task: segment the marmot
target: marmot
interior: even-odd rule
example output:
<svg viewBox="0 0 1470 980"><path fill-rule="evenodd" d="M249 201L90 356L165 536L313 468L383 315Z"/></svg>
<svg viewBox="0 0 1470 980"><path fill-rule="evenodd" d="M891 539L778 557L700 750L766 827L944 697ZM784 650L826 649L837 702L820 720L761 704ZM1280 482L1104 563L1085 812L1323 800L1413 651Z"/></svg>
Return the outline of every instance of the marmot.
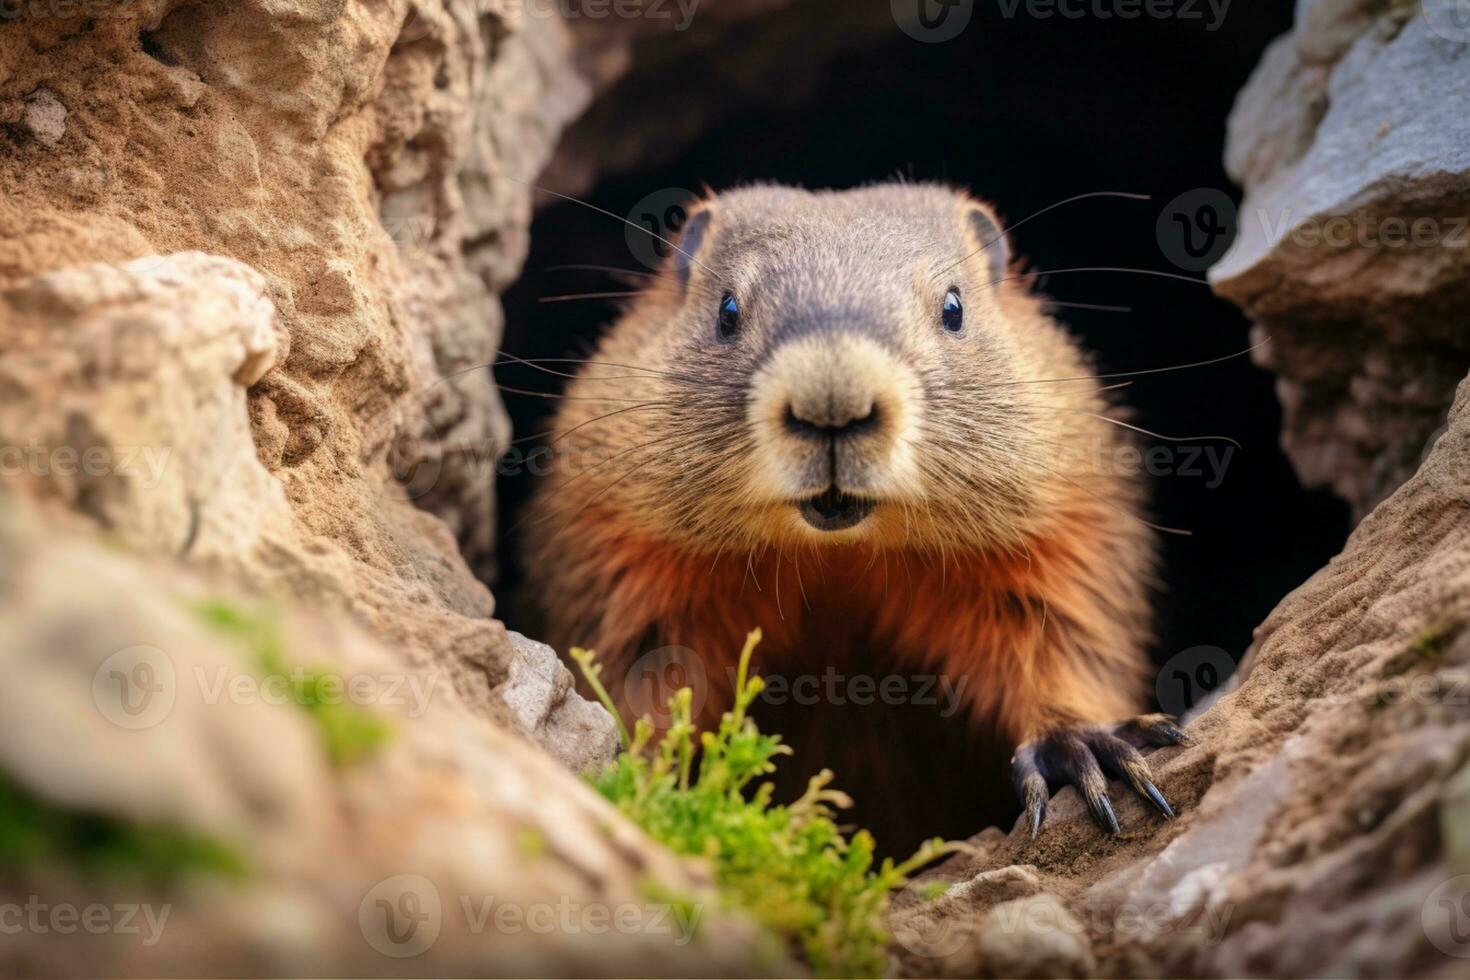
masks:
<svg viewBox="0 0 1470 980"><path fill-rule="evenodd" d="M536 490L526 525L528 584L551 644L595 648L614 695L632 715L655 708L682 678L693 679L706 726L728 706L735 660L748 630L763 628L756 664L773 683L754 717L795 747L785 790L804 786L808 773L830 766L857 804L853 822L872 827L885 851L937 834L965 836L1018 812L1004 779L1007 763L1034 835L1043 821L1049 789L1075 784L1103 828L1118 832L1104 774L1124 779L1167 817L1173 816L1137 748L1186 740L1168 716L1137 717L1145 698L1154 542L1138 482L1103 465L1130 434L1110 421L1107 395L1083 353L1011 267L997 215L973 197L939 185L888 184L837 193L761 184L697 202L669 259L578 369L555 420L551 472Z"/></svg>

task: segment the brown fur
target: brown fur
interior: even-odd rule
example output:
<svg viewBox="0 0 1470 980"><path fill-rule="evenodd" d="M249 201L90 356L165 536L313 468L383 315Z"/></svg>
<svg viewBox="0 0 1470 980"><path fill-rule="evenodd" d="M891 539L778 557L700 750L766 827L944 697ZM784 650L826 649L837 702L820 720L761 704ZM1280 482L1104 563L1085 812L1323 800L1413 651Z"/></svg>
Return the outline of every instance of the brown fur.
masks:
<svg viewBox="0 0 1470 980"><path fill-rule="evenodd" d="M1135 481L1102 465L1128 434L1101 418L1109 407L1081 351L1017 280L994 283L969 216L984 206L943 187L891 185L839 193L756 186L711 199L709 230L684 283L672 266L628 309L569 388L556 423L555 464L536 495L527 534L531 587L550 643L596 647L616 697L641 709L650 703L644 674L624 676L647 651L672 646L692 650L704 678L703 721L710 724L728 704L733 661L748 629L765 630L756 661L763 674L793 677L834 668L847 676L940 675L963 686L964 713L946 720L920 706L791 705L758 718L796 742L799 773L830 765L895 847L931 832L967 833L1014 810L1009 786L995 771L1015 745L1070 724L1119 720L1141 709L1152 546ZM799 478L801 446L786 446L760 416L790 323L812 316L840 327L810 334L822 357L847 357L870 337L907 381L873 381L897 407L854 480L871 480L883 502L859 529L827 535L804 526L771 481ZM727 289L742 297L742 338L733 345L713 343L714 312ZM937 324L938 304L949 285L962 289L968 326L965 337L946 336ZM938 780L947 771L958 803L945 818L933 785L924 787L925 812L913 813L914 781ZM899 443L913 459L907 470L892 461ZM863 337L842 333L845 324L862 324ZM953 767L974 764L974 782Z"/></svg>

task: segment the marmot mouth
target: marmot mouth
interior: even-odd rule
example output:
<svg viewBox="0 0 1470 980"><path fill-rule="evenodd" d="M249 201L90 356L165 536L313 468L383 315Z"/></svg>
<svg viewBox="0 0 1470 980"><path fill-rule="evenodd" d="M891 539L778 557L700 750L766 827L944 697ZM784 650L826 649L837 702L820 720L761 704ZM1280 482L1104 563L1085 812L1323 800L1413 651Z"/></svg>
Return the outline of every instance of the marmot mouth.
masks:
<svg viewBox="0 0 1470 980"><path fill-rule="evenodd" d="M798 505L798 509L805 522L818 531L840 531L856 526L868 517L876 507L876 502L847 494L832 486L819 495L802 501Z"/></svg>

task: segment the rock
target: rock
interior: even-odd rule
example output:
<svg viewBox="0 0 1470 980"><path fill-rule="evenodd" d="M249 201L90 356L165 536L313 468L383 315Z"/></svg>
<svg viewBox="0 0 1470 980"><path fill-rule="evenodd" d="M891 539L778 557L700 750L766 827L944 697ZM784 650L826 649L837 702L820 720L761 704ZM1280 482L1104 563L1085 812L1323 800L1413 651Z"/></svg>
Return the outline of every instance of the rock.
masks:
<svg viewBox="0 0 1470 980"><path fill-rule="evenodd" d="M791 965L756 959L756 930L721 913L706 874L649 842L583 782L515 737L465 710L433 669L413 669L356 624L317 611L264 607L218 581L96 541L80 520L61 521L9 494L0 497L0 672L0 789L13 822L15 789L46 808L58 851L47 864L15 870L16 849L36 847L23 835L9 838L0 905L41 911L106 904L145 908L158 927L130 934L45 928L9 935L0 950L0 974L153 975L169 963L199 974L526 975L743 973L791 970ZM203 870L175 879L159 863L178 849L124 852L113 860L140 865L132 877L101 878L68 868L62 857L115 824L157 834L164 826L231 854L242 875ZM335 761L327 731L285 683L304 667L316 677L319 702L377 719L386 736L349 762ZM262 663L255 630L272 628L279 667ZM230 610L247 629L213 627L202 605ZM80 832L63 815L90 814Z"/></svg>
<svg viewBox="0 0 1470 980"><path fill-rule="evenodd" d="M1041 894L994 906L981 924L976 941L976 953L984 977L1038 978L1088 977L1093 975L1096 967L1085 928L1055 895Z"/></svg>
<svg viewBox="0 0 1470 980"><path fill-rule="evenodd" d="M1470 36L1447 28L1450 0L1411 3L1299 2L1297 29L1274 43L1240 96L1230 119L1226 160L1229 173L1245 187L1237 241L1209 275L1217 293L1239 304L1256 322L1257 362L1275 372L1286 417L1282 443L1306 485L1328 487L1351 503L1359 519L1417 469L1470 360L1470 336L1464 313L1470 298L1470 119L1461 109L1470 99Z"/></svg>
<svg viewBox="0 0 1470 980"><path fill-rule="evenodd" d="M974 938L984 911L999 904L1038 895L1043 887L1033 867L1009 866L963 875L955 867L925 874L892 900L888 925L895 942L909 957L906 976L974 976L981 967ZM992 827L968 843L979 853L1005 836Z"/></svg>
<svg viewBox="0 0 1470 980"><path fill-rule="evenodd" d="M585 97L569 34L559 18L529 18L467 2L349 6L252 0L210 12L200 5L139 0L77 25L86 5L68 5L66 15L12 18L0 56L0 120L51 119L51 105L69 107L68 138L49 146L0 125L0 432L5 446L31 460L19 474L25 493L76 508L132 547L209 566L247 587L357 615L415 666L435 665L466 705L582 764L608 756L607 726L558 678L554 703L530 731L493 691L518 669L517 653L494 615L494 599L465 562L483 563L493 544L493 463L509 432L487 370L500 330L497 291L513 279L524 252L532 179ZM88 66L107 66L105 85Z"/></svg>
<svg viewBox="0 0 1470 980"><path fill-rule="evenodd" d="M1117 782L1111 792L1124 833L1112 839L1096 828L1073 789L1058 793L1036 841L1021 825L976 858L955 858L938 875L954 882L1017 879L1058 900L1084 925L1102 975L1457 975L1470 948L1447 917L1470 891L1463 804L1470 762L1470 718L1465 711L1470 672L1470 391L1469 378L1459 387L1448 426L1419 471L1362 521L1337 559L1283 601L1257 632L1249 676L1190 724L1195 746L1155 750L1149 760L1159 786L1176 806L1178 819L1164 823ZM957 974L967 967L1001 973L1023 969L1004 957L997 968L977 944L907 949L897 928L899 963L908 975ZM936 901L924 924L929 936L963 935L1012 900L976 890L979 901L954 902L957 884Z"/></svg>
<svg viewBox="0 0 1470 980"><path fill-rule="evenodd" d="M58 142L65 133L67 110L54 93L42 87L27 97L23 118L23 123L32 136L44 146L51 146Z"/></svg>
<svg viewBox="0 0 1470 980"><path fill-rule="evenodd" d="M509 635L517 656L512 662L508 679L495 692L534 740L572 771L583 772L600 768L612 760L619 750L619 735L615 720L602 706L587 701L576 694L572 676L551 647L511 631Z"/></svg>
<svg viewBox="0 0 1470 980"><path fill-rule="evenodd" d="M64 500L135 545L210 560L237 560L256 551L265 540L286 541L295 537L284 489L257 460L247 418L245 386L263 376L276 360L282 339L262 277L239 262L196 252L140 258L119 267L100 264L65 269L13 286L0 294L13 338L0 359L0 384L10 396L0 403L0 442L25 456L24 478L36 496Z"/></svg>
<svg viewBox="0 0 1470 980"><path fill-rule="evenodd" d="M435 471L411 498L445 521L465 554L482 566L493 546L493 460L509 440L508 425L485 366L493 359L502 317L496 293L515 276L524 253L531 187L562 127L585 103L569 35L559 17L532 17L468 0L399 0L366 6L251 0L209 13L200 4L137 0L92 18L79 2L52 16L9 18L0 63L0 118L20 125L1 129L0 285L70 265L196 251L235 258L261 274L282 331L278 369L250 384L251 415L257 427L271 426L260 460L270 471L288 467L297 485L333 486L314 505L334 513L366 515L355 548L392 562L391 529L366 526L399 472ZM314 533L337 533L315 515L304 522Z"/></svg>

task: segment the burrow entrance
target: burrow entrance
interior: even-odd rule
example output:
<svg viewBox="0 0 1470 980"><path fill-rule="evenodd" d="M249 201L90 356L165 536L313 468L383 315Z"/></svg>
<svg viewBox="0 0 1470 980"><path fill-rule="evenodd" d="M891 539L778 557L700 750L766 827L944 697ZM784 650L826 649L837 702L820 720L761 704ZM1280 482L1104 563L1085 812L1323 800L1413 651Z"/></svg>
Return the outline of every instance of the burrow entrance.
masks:
<svg viewBox="0 0 1470 980"><path fill-rule="evenodd" d="M920 44L883 19L853 22L849 34L823 42L789 78L769 73L800 49L800 34L823 23L811 10L777 14L752 27L697 21L683 36L659 36L634 56L635 67L568 136L562 163L592 165L603 177L583 195L589 204L657 227L682 192L762 180L844 188L891 178L950 181L994 202L1009 223L1068 198L1101 190L1149 193L1152 201L1090 200L1062 206L1016 230L1012 248L1036 270L1105 266L1159 270L1201 277L1166 239L1160 214L1180 195L1203 188L1239 195L1222 169L1225 122L1234 97L1270 41L1289 28L1290 9L1260 5L1232 9L1216 30L1194 21L1008 18L978 4L974 20L958 39ZM1154 656L1168 708L1203 694L1201 681L1223 681L1225 670L1198 675L1199 656L1180 655L1207 646L1238 659L1270 608L1339 551L1348 530L1347 507L1327 493L1303 490L1278 445L1281 416L1271 376L1241 357L1214 366L1141 377L1121 394L1140 426L1164 434L1226 433L1242 445L1222 470L1207 463L1151 479L1153 520L1192 531L1192 537L1164 537ZM1236 308L1201 285L1136 275L1099 273L1041 276L1038 288L1069 306L1058 313L1110 372L1206 361L1250 347L1249 324ZM649 247L617 221L573 204L557 203L538 212L524 275L506 297L505 352L525 358L583 356L616 315L616 300L543 302L548 297L627 290L626 279L565 266L596 265L645 270ZM501 555L496 586L513 629L523 567L515 530L535 478L524 470L499 477ZM517 437L546 430L553 400L506 395ZM555 393L557 378L510 365L496 370L502 385Z"/></svg>

